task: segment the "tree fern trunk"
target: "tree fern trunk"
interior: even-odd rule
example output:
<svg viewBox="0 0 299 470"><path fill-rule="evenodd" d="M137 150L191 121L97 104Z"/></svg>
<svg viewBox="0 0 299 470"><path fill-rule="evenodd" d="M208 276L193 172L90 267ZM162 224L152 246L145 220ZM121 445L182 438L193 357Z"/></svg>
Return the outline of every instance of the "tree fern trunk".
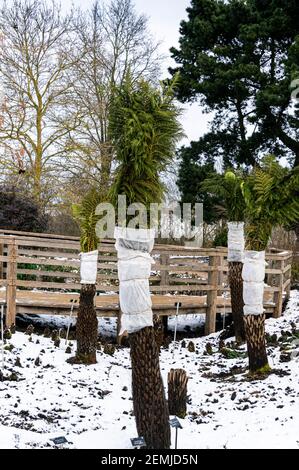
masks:
<svg viewBox="0 0 299 470"><path fill-rule="evenodd" d="M249 360L249 369L251 373L266 372L269 370L266 348L265 333L265 315L264 314L260 315L245 315L244 319L246 335Z"/></svg>
<svg viewBox="0 0 299 470"><path fill-rule="evenodd" d="M168 375L168 400L169 412L171 415L175 415L181 418L185 418L187 413L187 387L188 379L186 371L182 369L171 369Z"/></svg>
<svg viewBox="0 0 299 470"><path fill-rule="evenodd" d="M159 315L155 314L153 316L153 321L155 337L155 338L159 351L162 346L163 346L164 340L164 335L163 320L163 316L162 319Z"/></svg>
<svg viewBox="0 0 299 470"><path fill-rule="evenodd" d="M81 284L79 307L76 327L77 349L75 361L87 364L92 364L96 363L96 349L98 334L98 322L94 305L94 299L96 291L96 286L89 284Z"/></svg>
<svg viewBox="0 0 299 470"><path fill-rule="evenodd" d="M130 335L131 356L132 366L132 380L133 402L137 431L139 436L143 436L148 449L170 449L170 436L169 413L162 379L160 371L159 358L159 350L157 346L153 327L146 327L139 331Z"/></svg>
<svg viewBox="0 0 299 470"><path fill-rule="evenodd" d="M243 315L243 309L244 305L243 298L243 281L242 276L243 262L229 262L229 281L231 297L231 302L232 314L234 325L234 330L236 338L236 341L240 343L245 342L246 339L245 334L245 329Z"/></svg>

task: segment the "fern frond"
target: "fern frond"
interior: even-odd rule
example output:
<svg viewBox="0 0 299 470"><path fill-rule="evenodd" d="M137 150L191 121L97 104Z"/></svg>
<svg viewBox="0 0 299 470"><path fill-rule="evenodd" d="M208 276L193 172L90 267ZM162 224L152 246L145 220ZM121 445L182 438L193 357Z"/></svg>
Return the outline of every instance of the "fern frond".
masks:
<svg viewBox="0 0 299 470"><path fill-rule="evenodd" d="M98 205L101 201L101 197L98 191L93 187L87 194L82 201L81 205L73 205L72 208L74 217L78 220L80 226L81 234L80 242L82 252L88 252L97 249L98 244L99 240L96 234L96 226L101 217L96 215L96 209Z"/></svg>

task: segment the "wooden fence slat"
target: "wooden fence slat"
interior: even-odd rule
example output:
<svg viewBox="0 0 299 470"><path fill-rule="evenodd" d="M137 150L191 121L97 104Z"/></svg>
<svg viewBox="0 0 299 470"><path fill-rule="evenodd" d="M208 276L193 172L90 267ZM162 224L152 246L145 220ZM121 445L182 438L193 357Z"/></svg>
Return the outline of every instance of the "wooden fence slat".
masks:
<svg viewBox="0 0 299 470"><path fill-rule="evenodd" d="M45 258L39 257L41 258L33 258L22 256L18 256L17 261L17 263L22 264L35 264L44 265L55 266L72 267L76 267L80 266L80 261L78 260L69 261Z"/></svg>

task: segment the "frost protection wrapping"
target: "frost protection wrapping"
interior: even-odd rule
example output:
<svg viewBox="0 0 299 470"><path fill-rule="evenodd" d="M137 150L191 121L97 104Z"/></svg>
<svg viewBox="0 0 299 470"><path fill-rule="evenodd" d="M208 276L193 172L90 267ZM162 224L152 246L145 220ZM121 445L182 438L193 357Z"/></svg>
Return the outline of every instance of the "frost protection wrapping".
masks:
<svg viewBox="0 0 299 470"><path fill-rule="evenodd" d="M154 245L155 230L123 228L116 227L114 235L116 240L115 246L118 254L118 276L120 284L119 298L121 311L122 313L120 335L125 331L129 333L134 333L148 326L153 326L152 304L149 287L149 279L151 270L151 266L154 262L150 254Z"/></svg>
<svg viewBox="0 0 299 470"><path fill-rule="evenodd" d="M81 284L96 284L97 276L98 249L97 250L85 253L80 253L80 270Z"/></svg>
<svg viewBox="0 0 299 470"><path fill-rule="evenodd" d="M245 251L244 256L244 263L242 272L243 282L244 315L259 315L263 313L264 280L265 276L265 251Z"/></svg>
<svg viewBox="0 0 299 470"><path fill-rule="evenodd" d="M244 247L245 243L244 238L244 222L229 222L228 225L228 262L243 262L244 258Z"/></svg>

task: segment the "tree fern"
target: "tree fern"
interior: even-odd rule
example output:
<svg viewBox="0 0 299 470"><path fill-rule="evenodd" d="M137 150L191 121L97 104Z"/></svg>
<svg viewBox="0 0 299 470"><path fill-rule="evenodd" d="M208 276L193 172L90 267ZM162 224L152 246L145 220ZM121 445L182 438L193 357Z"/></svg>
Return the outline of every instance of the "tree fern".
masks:
<svg viewBox="0 0 299 470"><path fill-rule="evenodd" d="M255 168L247 179L242 188L246 205L247 231L248 248L258 250L265 250L270 239L273 227L278 225L289 226L293 223L299 221L299 200L298 196L299 178L298 167L291 171L281 166L273 156L268 156L262 160L260 168Z"/></svg>
<svg viewBox="0 0 299 470"><path fill-rule="evenodd" d="M243 176L241 172L228 171L223 175L216 174L205 180L201 185L200 189L209 193L220 197L223 201L223 209L222 211L226 216L229 221L236 221L234 222L244 221L245 203L242 190Z"/></svg>
<svg viewBox="0 0 299 470"><path fill-rule="evenodd" d="M95 214L96 208L101 201L101 198L98 191L93 187L87 194L80 205L76 205L74 204L72 208L74 216L78 221L80 226L81 234L80 240L81 248L82 252L88 252L97 249L98 244L99 240L96 234L96 225L100 217Z"/></svg>
<svg viewBox="0 0 299 470"><path fill-rule="evenodd" d="M175 106L173 90L177 79L168 86L162 86L158 88L154 88L144 80L134 84L128 74L125 84L115 92L110 112L110 132L116 152L116 159L118 163L110 193L110 198L114 205L117 205L118 194L126 194L128 204L139 201L147 206L152 202L161 202L165 188L160 177L160 173L165 170L175 154L176 145L183 135L179 120L180 110Z"/></svg>

